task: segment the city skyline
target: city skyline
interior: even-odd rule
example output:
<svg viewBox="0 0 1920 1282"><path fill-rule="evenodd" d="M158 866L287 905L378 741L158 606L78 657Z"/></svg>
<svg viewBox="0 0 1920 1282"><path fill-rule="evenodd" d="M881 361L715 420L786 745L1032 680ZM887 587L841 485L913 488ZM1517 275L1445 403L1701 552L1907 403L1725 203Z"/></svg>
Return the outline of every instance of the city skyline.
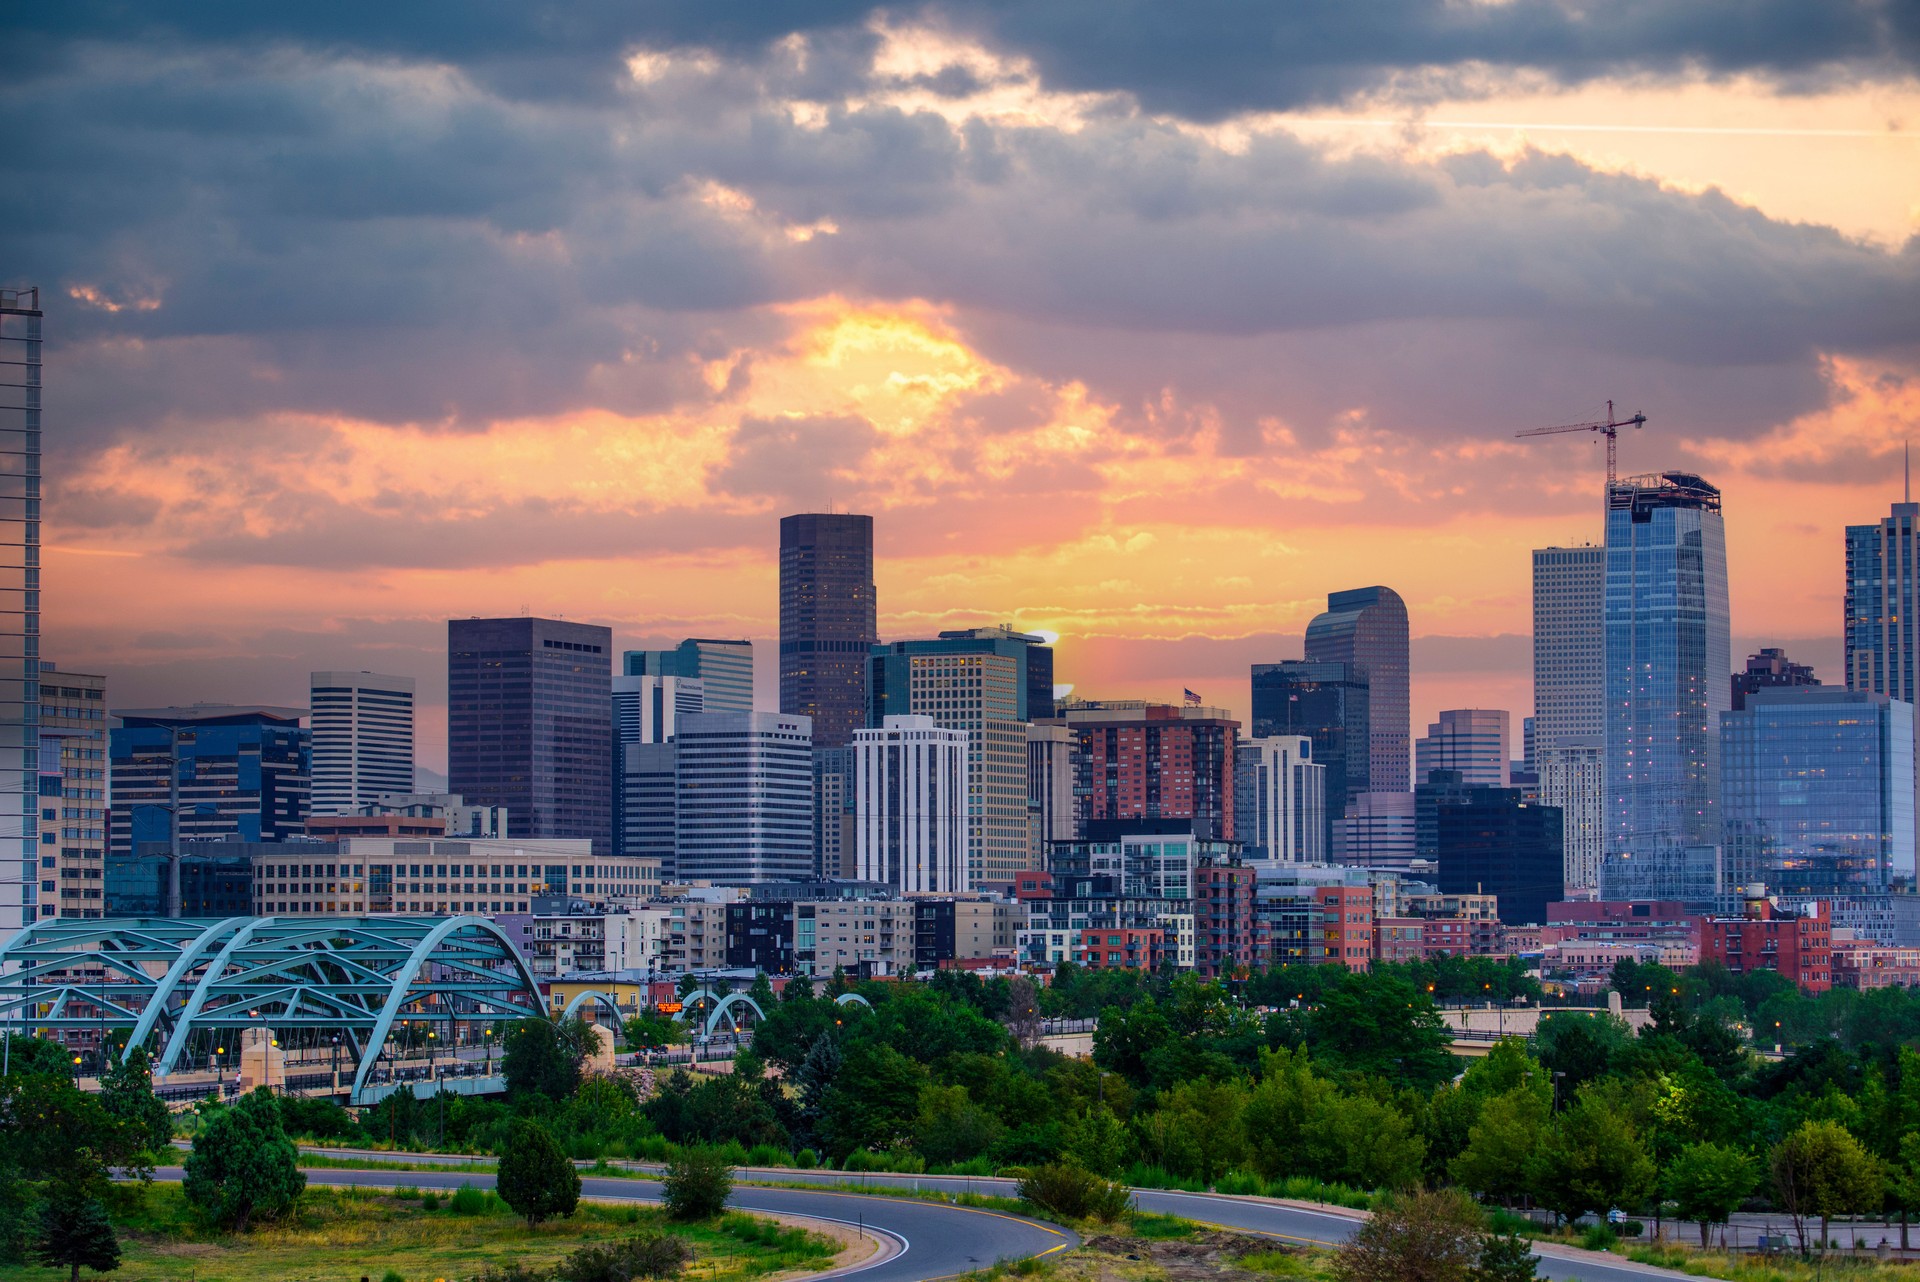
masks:
<svg viewBox="0 0 1920 1282"><path fill-rule="evenodd" d="M999 623L1060 635L1060 678L1097 697L1175 698L1186 687L1243 715L1246 665L1300 657L1297 637L1330 589L1389 581L1409 604L1415 725L1450 707L1526 708L1527 552L1599 539L1601 450L1585 437L1516 442L1515 431L1592 417L1610 396L1650 420L1621 442L1622 471L1696 470L1726 492L1735 652L1777 645L1831 675L1839 663L1841 533L1896 500L1899 447L1920 420L1920 278L1910 253L1920 156L1909 144L1920 88L1870 30L1718 48L1714 35L1593 19L1518 42L1505 6L1438 40L1432 67L1343 29L1339 75L1245 66L1238 52L1273 44L1256 14L1215 14L1192 58L1132 59L1127 41L1095 49L953 2L915 13L786 14L712 40L635 11L582 38L474 16L468 39L264 13L232 28L179 11L118 28L90 14L20 17L33 53L0 92L42 146L5 159L11 189L70 200L21 205L0 254L9 284L39 285L47 319L46 655L112 679L133 706L222 698L293 703L307 670L385 670L419 677L422 762L445 766L436 640L445 618L529 613L608 625L626 648L712 635L772 642L777 606L767 530L785 512L872 513L883 640Z"/></svg>

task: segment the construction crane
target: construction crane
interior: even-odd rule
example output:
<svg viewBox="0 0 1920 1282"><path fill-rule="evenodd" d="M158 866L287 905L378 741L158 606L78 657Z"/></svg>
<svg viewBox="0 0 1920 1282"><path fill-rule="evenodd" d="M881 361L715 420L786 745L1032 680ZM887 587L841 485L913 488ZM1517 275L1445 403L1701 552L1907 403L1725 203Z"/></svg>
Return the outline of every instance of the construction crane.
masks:
<svg viewBox="0 0 1920 1282"><path fill-rule="evenodd" d="M1645 414L1637 412L1629 418L1621 419L1616 418L1613 401L1609 398L1605 420L1543 427L1517 432L1516 439L1584 431L1604 433L1606 439L1607 461L1606 474L1609 491L1615 485L1617 466L1617 430L1624 427L1641 428L1647 421Z"/></svg>

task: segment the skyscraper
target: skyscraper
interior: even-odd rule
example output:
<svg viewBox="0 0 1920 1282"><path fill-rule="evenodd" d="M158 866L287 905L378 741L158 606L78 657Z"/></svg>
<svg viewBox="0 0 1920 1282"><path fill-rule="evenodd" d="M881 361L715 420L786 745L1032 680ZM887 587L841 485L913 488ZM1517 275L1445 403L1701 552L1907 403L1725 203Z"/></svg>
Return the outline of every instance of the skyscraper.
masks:
<svg viewBox="0 0 1920 1282"><path fill-rule="evenodd" d="M1242 844L1245 859L1304 863L1326 862L1325 769L1312 759L1312 739L1302 736L1272 736L1245 740L1238 748L1235 775L1234 838Z"/></svg>
<svg viewBox="0 0 1920 1282"><path fill-rule="evenodd" d="M697 713L681 718L676 736L676 873L680 878L739 884L807 878L813 869L813 792L811 733L807 718L779 713Z"/></svg>
<svg viewBox="0 0 1920 1282"><path fill-rule="evenodd" d="M1563 841L1560 832L1562 817L1557 807L1528 804L1518 789L1462 785L1457 794L1441 798L1436 808L1438 887L1443 894L1496 894L1500 919L1509 925L1546 923L1546 905L1562 900Z"/></svg>
<svg viewBox="0 0 1920 1282"><path fill-rule="evenodd" d="M706 684L703 679L677 676L626 675L612 677L612 716L616 741L622 745L666 743L674 736L679 716L708 711L706 704ZM730 711L752 711L745 709L724 709Z"/></svg>
<svg viewBox="0 0 1920 1282"><path fill-rule="evenodd" d="M1676 472L1627 478L1609 489L1606 532L1605 636L1607 821L1601 892L1605 899L1660 899L1710 907L1719 892L1720 714L1729 710L1730 633L1726 554L1720 491L1695 474Z"/></svg>
<svg viewBox="0 0 1920 1282"><path fill-rule="evenodd" d="M1844 626L1846 685L1849 689L1881 693L1910 704L1920 702L1920 666L1915 663L1920 643L1920 549L1920 503L1912 502L1910 491L1903 502L1892 505L1890 515L1875 524L1846 527L1846 576Z"/></svg>
<svg viewBox="0 0 1920 1282"><path fill-rule="evenodd" d="M1330 593L1327 610L1310 621L1305 638L1306 661L1347 663L1369 687L1368 732L1367 742L1369 791L1406 792L1410 787L1410 648L1408 615L1403 600L1390 588L1375 586Z"/></svg>
<svg viewBox="0 0 1920 1282"><path fill-rule="evenodd" d="M0 471L7 480L0 498L0 565L8 579L0 598L0 943L36 917L39 824L38 667L39 649L41 453L41 363L42 319L37 288L0 289Z"/></svg>
<svg viewBox="0 0 1920 1282"><path fill-rule="evenodd" d="M373 805L382 793L411 793L414 788L414 679L361 672L311 672L309 724L312 734L312 814L345 815L364 805Z"/></svg>
<svg viewBox="0 0 1920 1282"><path fill-rule="evenodd" d="M38 910L41 917L97 918L102 916L107 822L105 677L61 670L44 660L40 666L40 739L42 762Z"/></svg>
<svg viewBox="0 0 1920 1282"><path fill-rule="evenodd" d="M940 640L1014 640L1024 645L1025 669L1025 693L1024 718L1030 721L1047 720L1055 715L1054 687L1055 657L1053 649L1045 636L1020 632L1005 624L987 627L944 631L938 634Z"/></svg>
<svg viewBox="0 0 1920 1282"><path fill-rule="evenodd" d="M1028 824L1028 639L1021 634L994 634L896 642L873 648L869 661L867 724L882 727L888 717L904 715L928 716L940 727L969 734L969 883L976 888L1009 886L1027 866L1030 852Z"/></svg>
<svg viewBox="0 0 1920 1282"><path fill-rule="evenodd" d="M781 519L779 672L781 713L810 717L816 747L847 746L854 730L866 724L868 652L878 642L872 517L852 514L798 514Z"/></svg>
<svg viewBox="0 0 1920 1282"><path fill-rule="evenodd" d="M1916 870L1914 706L1879 693L1812 686L1766 688L1748 695L1745 708L1725 714L1720 723L1728 891L1761 885L1787 903L1832 899L1836 924L1852 925L1859 915L1847 902L1885 896L1898 878L1910 882Z"/></svg>
<svg viewBox="0 0 1920 1282"><path fill-rule="evenodd" d="M854 735L856 864L859 880L883 882L904 893L965 893L971 886L967 871L967 821L968 733L940 727L928 716L888 716L883 727L859 729Z"/></svg>
<svg viewBox="0 0 1920 1282"><path fill-rule="evenodd" d="M616 857L661 857L663 869L672 872L673 754L671 743L681 717L703 712L706 686L701 678L667 675L619 675L612 678L611 706L614 736L612 797L614 802L613 851ZM627 652L628 668L635 654L678 655L675 651L658 652ZM647 843L644 852L630 844L637 841ZM661 851L659 837L664 830L666 850ZM666 788L659 783L664 762Z"/></svg>
<svg viewBox="0 0 1920 1282"><path fill-rule="evenodd" d="M457 619L449 622L448 715L449 788L474 805L506 807L512 837L590 839L597 857L611 855L613 752L611 697L611 631L604 627L539 618Z"/></svg>
<svg viewBox="0 0 1920 1282"><path fill-rule="evenodd" d="M1595 545L1535 549L1532 554L1534 737L1536 752L1570 743L1601 744L1605 739L1604 622L1606 548Z"/></svg>
<svg viewBox="0 0 1920 1282"><path fill-rule="evenodd" d="M751 641L691 637L670 650L636 650L623 653L622 675L630 677L669 677L703 682L704 711L753 711L754 679Z"/></svg>
<svg viewBox="0 0 1920 1282"><path fill-rule="evenodd" d="M1321 848L1332 852L1334 831L1354 798L1370 790L1369 684L1351 664L1296 661L1252 665L1251 685L1253 734L1256 738L1278 735L1306 736L1312 740L1313 759L1324 768L1326 832Z"/></svg>
<svg viewBox="0 0 1920 1282"><path fill-rule="evenodd" d="M1507 787L1510 780L1510 717L1505 710L1477 709L1457 709L1440 711L1438 720L1428 726L1427 735L1415 743L1415 784L1424 782L1430 770L1459 771L1468 785Z"/></svg>
<svg viewBox="0 0 1920 1282"><path fill-rule="evenodd" d="M1606 735L1605 618L1606 548L1596 545L1535 549L1532 554L1533 596L1533 672L1534 678L1533 755L1542 803L1562 810L1563 880L1568 896L1597 894L1606 825L1605 756Z"/></svg>

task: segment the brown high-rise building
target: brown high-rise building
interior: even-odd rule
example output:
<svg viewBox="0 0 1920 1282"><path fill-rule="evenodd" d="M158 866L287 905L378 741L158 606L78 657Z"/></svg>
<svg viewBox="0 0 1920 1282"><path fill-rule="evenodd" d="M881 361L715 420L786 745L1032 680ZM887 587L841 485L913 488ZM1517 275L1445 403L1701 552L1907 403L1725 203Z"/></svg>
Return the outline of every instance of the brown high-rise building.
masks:
<svg viewBox="0 0 1920 1282"><path fill-rule="evenodd" d="M781 519L779 668L781 713L811 717L815 749L848 746L854 731L866 724L867 657L877 638L872 516L850 514L796 514Z"/></svg>

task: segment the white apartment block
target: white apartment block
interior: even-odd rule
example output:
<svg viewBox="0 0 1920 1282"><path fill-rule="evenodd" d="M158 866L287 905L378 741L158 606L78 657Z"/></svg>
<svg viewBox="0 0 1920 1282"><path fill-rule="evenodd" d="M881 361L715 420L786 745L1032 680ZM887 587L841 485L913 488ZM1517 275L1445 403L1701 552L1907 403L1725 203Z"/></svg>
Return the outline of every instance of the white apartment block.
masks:
<svg viewBox="0 0 1920 1282"><path fill-rule="evenodd" d="M886 716L881 727L854 731L856 878L885 883L904 894L954 894L968 891L968 731L939 727L929 715Z"/></svg>
<svg viewBox="0 0 1920 1282"><path fill-rule="evenodd" d="M1235 799L1235 839L1243 845L1246 859L1315 863L1326 861L1325 768L1313 760L1311 738L1290 735L1253 738L1241 743L1236 750Z"/></svg>
<svg viewBox="0 0 1920 1282"><path fill-rule="evenodd" d="M414 787L415 682L412 678L363 672L321 672L311 672L309 724L312 736L311 814L350 815L362 806L373 804L381 793L411 793Z"/></svg>

